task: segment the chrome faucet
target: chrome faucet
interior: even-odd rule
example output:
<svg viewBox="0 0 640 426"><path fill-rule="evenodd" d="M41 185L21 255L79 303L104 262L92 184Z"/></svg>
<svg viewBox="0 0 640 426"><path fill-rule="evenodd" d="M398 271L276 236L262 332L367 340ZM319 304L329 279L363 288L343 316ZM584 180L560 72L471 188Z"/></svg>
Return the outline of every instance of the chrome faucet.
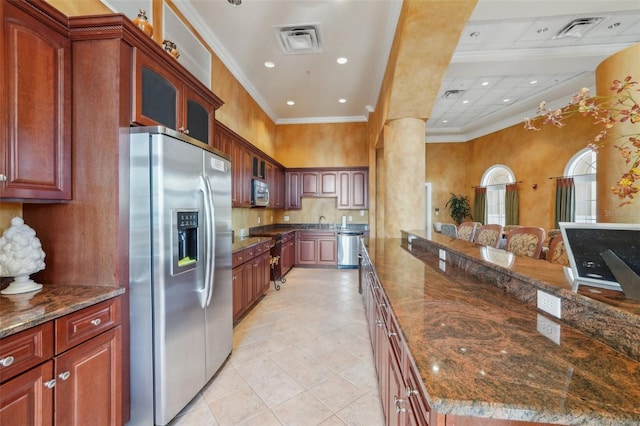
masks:
<svg viewBox="0 0 640 426"><path fill-rule="evenodd" d="M322 215L319 217L319 222L320 226L322 222L322 219L326 219L326 217Z"/></svg>

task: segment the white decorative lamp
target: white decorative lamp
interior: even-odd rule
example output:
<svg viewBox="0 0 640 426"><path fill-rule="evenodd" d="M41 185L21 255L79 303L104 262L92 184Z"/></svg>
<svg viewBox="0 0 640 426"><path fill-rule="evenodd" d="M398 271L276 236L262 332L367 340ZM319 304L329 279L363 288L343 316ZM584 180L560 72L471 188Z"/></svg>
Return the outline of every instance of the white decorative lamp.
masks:
<svg viewBox="0 0 640 426"><path fill-rule="evenodd" d="M40 241L36 236L35 232L32 228L25 224L22 218L18 217L14 217L11 221L11 226L5 231L0 239L0 276L10 277L14 277L14 281L6 288L0 291L1 294L17 294L35 291L41 289L42 285L35 282L29 278L30 275L44 269L45 265L44 260L45 254L41 247Z"/></svg>

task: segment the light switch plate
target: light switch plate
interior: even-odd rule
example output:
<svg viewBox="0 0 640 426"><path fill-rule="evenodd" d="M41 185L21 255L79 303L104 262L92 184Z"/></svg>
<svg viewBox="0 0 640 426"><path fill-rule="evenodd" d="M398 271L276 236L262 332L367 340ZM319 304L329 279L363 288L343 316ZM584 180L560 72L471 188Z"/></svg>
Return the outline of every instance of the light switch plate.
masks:
<svg viewBox="0 0 640 426"><path fill-rule="evenodd" d="M558 318L561 318L561 300L560 298L547 293L537 289L537 305L538 309L546 312Z"/></svg>
<svg viewBox="0 0 640 426"><path fill-rule="evenodd" d="M446 260L446 251L442 249L439 249L439 259L444 260L442 261Z"/></svg>

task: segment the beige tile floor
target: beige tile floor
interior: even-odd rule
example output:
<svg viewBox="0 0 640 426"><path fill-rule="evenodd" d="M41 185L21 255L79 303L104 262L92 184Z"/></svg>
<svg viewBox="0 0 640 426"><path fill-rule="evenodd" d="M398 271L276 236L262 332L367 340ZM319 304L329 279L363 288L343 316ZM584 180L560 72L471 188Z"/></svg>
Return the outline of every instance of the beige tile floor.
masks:
<svg viewBox="0 0 640 426"><path fill-rule="evenodd" d="M371 347L361 297L357 289L357 270L293 268L279 292L274 290L273 281L267 294L234 329L234 341L232 354L219 373L179 415L171 424L185 426L272 426L286 425L315 426L375 426L384 425Z"/></svg>

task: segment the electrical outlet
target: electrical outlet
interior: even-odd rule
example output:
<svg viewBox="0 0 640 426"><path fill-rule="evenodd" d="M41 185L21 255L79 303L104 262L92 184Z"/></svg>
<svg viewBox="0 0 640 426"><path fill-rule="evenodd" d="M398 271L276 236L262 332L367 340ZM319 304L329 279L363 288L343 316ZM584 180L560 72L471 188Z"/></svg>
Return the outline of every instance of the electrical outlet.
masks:
<svg viewBox="0 0 640 426"><path fill-rule="evenodd" d="M443 260L439 260L439 267L442 271L446 271L446 262Z"/></svg>
<svg viewBox="0 0 640 426"><path fill-rule="evenodd" d="M283 218L284 222L288 222L289 220L289 216L287 215L286 214Z"/></svg>
<svg viewBox="0 0 640 426"><path fill-rule="evenodd" d="M542 310L558 318L561 318L561 299L558 297L549 294L540 290L537 290L537 307Z"/></svg>
<svg viewBox="0 0 640 426"><path fill-rule="evenodd" d="M261 222L261 218L259 216L257 219L258 224L262 223Z"/></svg>
<svg viewBox="0 0 640 426"><path fill-rule="evenodd" d="M348 221L351 222L352 222L353 218L352 220L352 216L348 216Z"/></svg>
<svg viewBox="0 0 640 426"><path fill-rule="evenodd" d="M364 210L360 210L360 216L365 216L365 211Z"/></svg>
<svg viewBox="0 0 640 426"><path fill-rule="evenodd" d="M561 325L551 320L540 314L537 314L537 331L541 334L548 338L555 343L559 345L560 341Z"/></svg>
<svg viewBox="0 0 640 426"><path fill-rule="evenodd" d="M439 249L439 259L445 261L446 259L446 251L442 249Z"/></svg>

